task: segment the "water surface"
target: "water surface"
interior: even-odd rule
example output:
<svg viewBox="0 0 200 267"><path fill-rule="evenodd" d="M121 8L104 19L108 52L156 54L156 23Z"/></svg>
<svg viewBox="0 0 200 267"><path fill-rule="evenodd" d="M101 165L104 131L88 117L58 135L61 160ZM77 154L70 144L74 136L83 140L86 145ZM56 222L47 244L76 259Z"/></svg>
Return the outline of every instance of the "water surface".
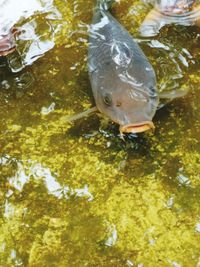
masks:
<svg viewBox="0 0 200 267"><path fill-rule="evenodd" d="M5 59L0 58L0 175L1 179L0 192L0 266L41 266L74 266L78 267L87 266L110 266L187 267L198 266L200 255L200 146L199 142L200 130L200 95L199 42L200 32L199 28L170 25L163 28L158 36L151 38L142 38L138 32L139 25L151 8L140 1L122 0L113 7L113 14L135 37L154 67L157 76L159 91L189 88L189 93L184 98L176 99L158 111L154 120L156 127L155 132L127 136L125 142L119 138L118 126L111 122L102 115L97 114L73 123L63 122L62 117L80 112L94 105L86 64L87 54L88 26L91 20L93 0L61 1L46 1L49 13L38 11L28 18L19 20L17 24L25 30L17 40L17 51ZM36 35L27 35L27 29L31 30Z"/></svg>

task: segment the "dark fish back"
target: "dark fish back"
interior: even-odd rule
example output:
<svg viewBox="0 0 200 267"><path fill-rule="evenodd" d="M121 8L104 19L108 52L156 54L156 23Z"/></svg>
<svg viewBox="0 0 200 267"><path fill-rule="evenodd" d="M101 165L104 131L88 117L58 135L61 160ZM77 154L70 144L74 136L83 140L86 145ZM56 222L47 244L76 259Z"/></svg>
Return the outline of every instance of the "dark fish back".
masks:
<svg viewBox="0 0 200 267"><path fill-rule="evenodd" d="M108 65L113 68L116 62L114 59L118 56L119 60L118 68L125 69L129 69L131 75L137 76L138 79L145 82L145 77L151 75L155 80L155 75L152 67L141 49L138 45L133 39L133 38L125 29L108 11L96 10L94 15L93 20L90 31L89 44L89 52L88 57L89 72L91 72L98 68L103 68ZM147 69L149 70L147 73Z"/></svg>

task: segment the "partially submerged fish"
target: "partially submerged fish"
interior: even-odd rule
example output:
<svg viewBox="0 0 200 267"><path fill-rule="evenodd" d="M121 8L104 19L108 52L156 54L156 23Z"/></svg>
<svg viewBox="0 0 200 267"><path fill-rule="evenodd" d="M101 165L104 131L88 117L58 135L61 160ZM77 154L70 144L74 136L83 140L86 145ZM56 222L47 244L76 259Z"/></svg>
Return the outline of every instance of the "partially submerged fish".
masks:
<svg viewBox="0 0 200 267"><path fill-rule="evenodd" d="M109 12L108 10L113 0L99 0L94 11L93 20L90 28L88 58L88 63L89 73L92 89L96 104L98 110L106 115L113 121L120 125L120 133L136 133L145 131L154 127L152 120L157 109L159 100L156 84L156 77L153 69L151 65L141 49L128 32Z"/></svg>
<svg viewBox="0 0 200 267"><path fill-rule="evenodd" d="M189 26L193 25L200 26L200 1L198 0L156 0L154 8L151 10L142 23L140 27L140 31L143 36L153 36L159 33L159 31L164 25L171 24L176 24L180 25Z"/></svg>
<svg viewBox="0 0 200 267"><path fill-rule="evenodd" d="M0 38L0 56L5 56L11 53L15 50L16 45L15 40L15 36L20 32L15 28L14 27L8 31L10 32L5 35L2 35Z"/></svg>
<svg viewBox="0 0 200 267"><path fill-rule="evenodd" d="M51 20L60 19L60 15L57 9L54 4L54 0L0 0L0 56L5 56L15 51L16 45L15 36L20 33L20 41L26 42L23 53L23 64L28 65L54 46L54 41L53 39L55 31L56 31L51 24ZM50 29L51 27L52 34L49 34L50 40L44 38L45 34L48 35L46 32L42 38L38 35L37 22L32 15L44 15ZM17 29L16 26L20 22L20 29ZM26 20L32 17L30 21Z"/></svg>
<svg viewBox="0 0 200 267"><path fill-rule="evenodd" d="M25 18L32 15L35 12L41 9L37 0L26 1L4 0L0 0L0 56L5 56L11 53L15 50L16 45L15 41L15 37L18 31L17 30L14 26L20 19Z"/></svg>

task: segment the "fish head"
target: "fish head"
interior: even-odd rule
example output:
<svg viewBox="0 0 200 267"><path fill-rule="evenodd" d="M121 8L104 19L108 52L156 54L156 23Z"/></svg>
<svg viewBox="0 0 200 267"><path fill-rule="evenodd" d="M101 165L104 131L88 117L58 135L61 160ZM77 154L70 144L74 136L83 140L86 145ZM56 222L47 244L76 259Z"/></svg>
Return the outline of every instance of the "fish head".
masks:
<svg viewBox="0 0 200 267"><path fill-rule="evenodd" d="M143 132L150 129L154 128L154 125L152 121L153 117L155 114L158 104L158 96L155 83L154 81L148 84L138 83L131 82L126 75L123 77L119 77L120 79L113 80L111 76L109 82L104 79L105 83L105 87L102 83L100 89L96 91L96 96L95 96L97 108L106 115L113 121L120 125L120 133L136 133Z"/></svg>

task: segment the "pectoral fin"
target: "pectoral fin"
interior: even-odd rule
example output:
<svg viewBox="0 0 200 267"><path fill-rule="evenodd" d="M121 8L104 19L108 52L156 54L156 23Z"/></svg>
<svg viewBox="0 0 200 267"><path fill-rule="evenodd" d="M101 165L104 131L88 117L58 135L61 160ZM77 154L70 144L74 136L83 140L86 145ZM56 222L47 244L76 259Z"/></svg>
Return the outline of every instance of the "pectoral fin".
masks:
<svg viewBox="0 0 200 267"><path fill-rule="evenodd" d="M159 97L160 99L164 99L173 100L173 99L183 97L188 93L189 89L190 88L183 88L185 89L180 89L174 90L167 92L163 92L159 93Z"/></svg>
<svg viewBox="0 0 200 267"><path fill-rule="evenodd" d="M94 107L93 107L87 110L77 114L70 116L71 115L67 116L64 116L59 119L63 122L71 122L76 120L81 119L85 117L86 117L92 113L97 112L95 111L99 111L98 110L96 106Z"/></svg>
<svg viewBox="0 0 200 267"><path fill-rule="evenodd" d="M180 98L185 96L188 93L189 89L190 88L183 88L185 89L180 89L174 90L167 92L163 92L159 93L159 97L161 101L158 105L157 110L158 110L176 98Z"/></svg>

